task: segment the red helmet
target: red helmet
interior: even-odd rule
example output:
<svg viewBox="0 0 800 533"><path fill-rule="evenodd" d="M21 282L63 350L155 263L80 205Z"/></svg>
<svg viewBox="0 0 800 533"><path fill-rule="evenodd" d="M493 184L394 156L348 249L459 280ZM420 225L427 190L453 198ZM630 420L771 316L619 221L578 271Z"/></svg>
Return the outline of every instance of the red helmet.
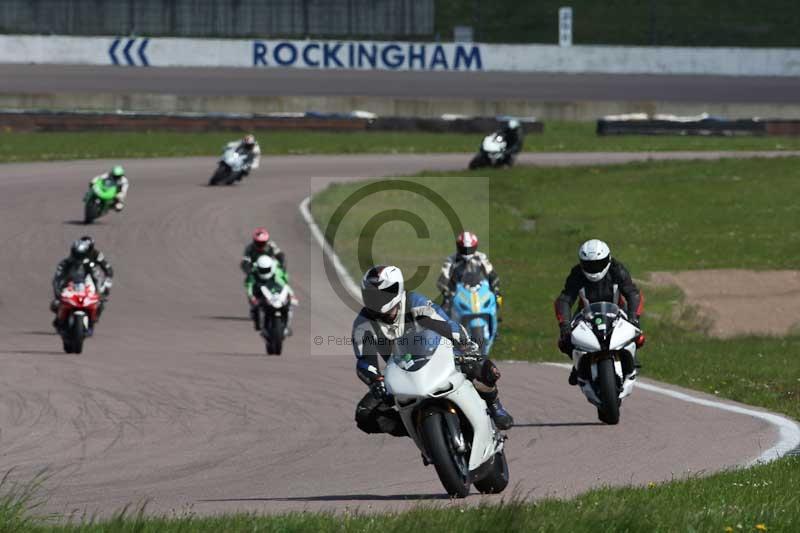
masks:
<svg viewBox="0 0 800 533"><path fill-rule="evenodd" d="M458 235L456 243L458 253L463 256L470 256L475 253L478 247L478 238L475 234L468 231L465 231Z"/></svg>
<svg viewBox="0 0 800 533"><path fill-rule="evenodd" d="M263 250L270 238L269 232L263 227L259 227L254 230L253 235L253 242L256 248L260 250Z"/></svg>

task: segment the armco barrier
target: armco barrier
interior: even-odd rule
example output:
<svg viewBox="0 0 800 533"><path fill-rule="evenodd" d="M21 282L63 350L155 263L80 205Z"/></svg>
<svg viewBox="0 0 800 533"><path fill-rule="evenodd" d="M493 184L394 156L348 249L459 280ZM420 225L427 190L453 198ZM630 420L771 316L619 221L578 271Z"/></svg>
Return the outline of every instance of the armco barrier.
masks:
<svg viewBox="0 0 800 533"><path fill-rule="evenodd" d="M488 133L498 126L503 117L493 118L485 117L440 119L424 119L409 117L386 117L366 118L345 115L309 113L302 115L281 116L236 114L153 113L138 113L120 112L116 113L31 110L0 110L0 130L25 132L32 131L172 131L186 132L217 131L291 130L344 131L410 131L476 133ZM522 119L525 133L542 133L543 124L531 119Z"/></svg>
<svg viewBox="0 0 800 533"><path fill-rule="evenodd" d="M709 117L699 117L695 120L680 117L668 118L621 117L617 118L606 117L597 121L597 135L679 135L718 136L767 135L767 122L755 119L747 119L731 120Z"/></svg>
<svg viewBox="0 0 800 533"><path fill-rule="evenodd" d="M0 35L0 63L73 64L114 65L127 68L166 67L196 67L285 68L437 71L502 71L633 74L682 74L750 76L800 76L800 49L581 46L561 47L553 45L509 45L473 43L391 42L367 41L205 39L130 37L88 37Z"/></svg>
<svg viewBox="0 0 800 533"><path fill-rule="evenodd" d="M607 117L597 121L597 135L689 135L712 136L789 136L800 135L800 120L782 119L746 119L730 120L722 118L705 117L694 120L677 117L671 118L617 118Z"/></svg>

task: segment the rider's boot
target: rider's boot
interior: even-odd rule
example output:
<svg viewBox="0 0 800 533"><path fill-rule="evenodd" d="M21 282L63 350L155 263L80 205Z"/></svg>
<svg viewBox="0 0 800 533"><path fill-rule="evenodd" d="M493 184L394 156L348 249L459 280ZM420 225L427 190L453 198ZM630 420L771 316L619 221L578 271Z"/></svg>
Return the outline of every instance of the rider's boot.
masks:
<svg viewBox="0 0 800 533"><path fill-rule="evenodd" d="M259 322L258 307L254 306L251 306L250 311L250 317L253 323L254 329L254 330L259 331L261 328Z"/></svg>
<svg viewBox="0 0 800 533"><path fill-rule="evenodd" d="M489 413L494 422L496 427L501 430L507 430L514 426L514 421L511 415L503 406L499 399L496 387L492 392L479 392L479 395L486 401L489 411Z"/></svg>
<svg viewBox="0 0 800 533"><path fill-rule="evenodd" d="M284 337L288 337L293 335L293 331L291 327L291 324L293 316L293 312L290 306L287 312L285 325L284 332Z"/></svg>
<svg viewBox="0 0 800 533"><path fill-rule="evenodd" d="M574 386L578 384L578 379L577 370L573 367L572 367L568 380L569 385Z"/></svg>

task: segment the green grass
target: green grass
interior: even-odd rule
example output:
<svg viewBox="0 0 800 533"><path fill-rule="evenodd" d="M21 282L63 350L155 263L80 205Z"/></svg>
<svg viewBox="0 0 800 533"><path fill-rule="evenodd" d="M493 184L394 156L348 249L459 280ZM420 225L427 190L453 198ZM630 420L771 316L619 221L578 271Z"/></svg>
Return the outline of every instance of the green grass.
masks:
<svg viewBox="0 0 800 533"><path fill-rule="evenodd" d="M148 517L137 510L120 513L108 520L88 520L58 525L24 516L14 510L18 498L0 498L0 531L39 533L96 533L119 532L141 533L226 532L300 532L339 533L350 532L403 533L410 531L435 531L464 533L522 531L574 532L619 531L675 532L682 531L725 532L727 527L736 532L779 531L797 531L800 526L800 493L795 489L800 483L800 458L787 458L771 464L747 470L737 470L706 477L693 476L685 480L637 488L601 488L567 501L549 499L530 504L514 499L499 505L483 505L470 509L457 505L437 509L422 505L408 512L379 514L351 511L336 515L328 513L292 513L268 516L241 514L201 518L189 515L181 518ZM7 515L7 499L11 504Z"/></svg>
<svg viewBox="0 0 800 533"><path fill-rule="evenodd" d="M453 25L469 25L474 27L476 41L507 43L512 42L557 44L558 8L567 4L573 8L573 39L575 44L651 45L690 46L729 46L800 47L800 37L795 30L800 20L800 10L794 0L771 0L761 3L744 0L672 0L668 2L633 0L609 0L602 2L594 0L541 0L534 2L520 2L516 0L499 0L489 5L473 0L436 0L435 26L437 34L446 39L451 39Z"/></svg>
<svg viewBox="0 0 800 533"><path fill-rule="evenodd" d="M650 272L716 268L797 269L797 250L800 246L800 163L797 159L702 162L643 163L607 167L569 168L518 168L508 171L480 171L489 177L489 190L483 181L444 174L428 174L419 181L442 194L456 207L465 225L478 233L501 276L505 301L503 332L493 351L493 358L566 361L555 348L557 329L551 305L573 263L579 242L598 235L609 242L614 253L641 280ZM647 303L643 322L650 341L640 355L647 376L779 411L800 419L800 336L782 338L754 337L720 340L708 338L682 303L678 291L644 287ZM408 224L393 221L378 230L373 260L398 264L410 275L418 265L432 265L434 273L445 255L452 252L453 238L450 228L434 206L405 192L385 192L361 203L339 225L335 246L345 264L354 274L364 269L358 262L357 237L365 220L386 206L411 207L431 226L431 239L418 239ZM334 186L314 198L311 210L324 229L338 204L360 184ZM435 275L429 275L420 288L425 294L435 295ZM487 205L489 222L482 210Z"/></svg>
<svg viewBox="0 0 800 533"><path fill-rule="evenodd" d="M76 132L62 133L48 132L26 133L0 132L0 162L67 160L71 159L206 156L219 154L224 143L237 138L238 134L231 132L193 133L161 132L134 133L116 132ZM544 134L532 134L526 137L525 150L534 152L719 150L800 150L800 137L734 137L626 136L596 137L593 123L547 122ZM256 131L264 154L420 153L451 152L475 152L481 138L481 134L454 134L391 132L356 132Z"/></svg>

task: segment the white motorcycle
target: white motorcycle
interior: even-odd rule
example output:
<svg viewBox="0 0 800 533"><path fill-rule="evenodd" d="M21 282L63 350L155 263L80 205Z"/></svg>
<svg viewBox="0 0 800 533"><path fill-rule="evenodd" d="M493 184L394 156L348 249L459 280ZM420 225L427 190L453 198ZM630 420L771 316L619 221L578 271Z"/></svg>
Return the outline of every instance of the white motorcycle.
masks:
<svg viewBox="0 0 800 533"><path fill-rule="evenodd" d="M292 311L291 308L297 301L292 297L289 285L285 284L281 287L276 286L272 287L265 285L260 285L258 294L259 305L257 309L261 335L264 338L267 354L272 355L281 355L282 347L287 330L289 315Z"/></svg>
<svg viewBox="0 0 800 533"><path fill-rule="evenodd" d="M599 420L607 424L618 424L620 415L619 410L622 402L633 390L637 376L635 358L637 346L636 341L642 331L629 321L626 313L615 304L608 302L589 303L582 288L579 295L584 308L571 321L572 362L577 374L578 384L589 402L596 406ZM614 287L614 301L618 301L618 288Z"/></svg>
<svg viewBox="0 0 800 533"><path fill-rule="evenodd" d="M421 452L425 465L433 464L444 488L451 497L466 497L472 483L481 493L501 493L509 482L509 472L504 450L504 437L495 427L485 402L479 395L472 384L456 365L457 361L466 362L466 358L454 354L452 342L430 330L409 332L398 341L397 348L402 352L392 356L386 366L384 376L387 392L393 396L396 408L408 433Z"/></svg>
<svg viewBox="0 0 800 533"><path fill-rule="evenodd" d="M231 185L235 182L240 180L247 169L247 157L236 150L236 146L228 146L224 151L222 156L219 161L217 169L209 181L209 186L213 186L221 184L227 185Z"/></svg>
<svg viewBox="0 0 800 533"><path fill-rule="evenodd" d="M496 132L485 137L482 142L478 152L469 163L469 169L475 169L483 167L491 167L495 168L505 165L513 165L513 159L508 150L508 144L502 133Z"/></svg>

